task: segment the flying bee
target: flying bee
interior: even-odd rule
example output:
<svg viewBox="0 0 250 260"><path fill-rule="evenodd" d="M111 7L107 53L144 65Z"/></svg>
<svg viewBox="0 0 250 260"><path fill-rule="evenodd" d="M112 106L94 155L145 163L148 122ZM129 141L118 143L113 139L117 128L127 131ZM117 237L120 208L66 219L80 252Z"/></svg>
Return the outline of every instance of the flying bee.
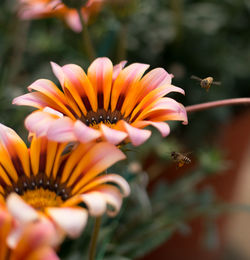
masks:
<svg viewBox="0 0 250 260"><path fill-rule="evenodd" d="M191 78L192 79L194 79L200 81L200 85L201 87L206 89L207 93L208 92L212 84L215 85L221 85L221 82L215 81L214 81L213 77L207 77L203 79L200 78L196 76L192 75Z"/></svg>
<svg viewBox="0 0 250 260"><path fill-rule="evenodd" d="M183 166L185 165L183 164L189 164L191 163L191 159L188 156L188 154L191 154L189 153L183 154L184 153L174 152L174 150L171 154L171 157L173 161L177 163L177 168L179 168Z"/></svg>

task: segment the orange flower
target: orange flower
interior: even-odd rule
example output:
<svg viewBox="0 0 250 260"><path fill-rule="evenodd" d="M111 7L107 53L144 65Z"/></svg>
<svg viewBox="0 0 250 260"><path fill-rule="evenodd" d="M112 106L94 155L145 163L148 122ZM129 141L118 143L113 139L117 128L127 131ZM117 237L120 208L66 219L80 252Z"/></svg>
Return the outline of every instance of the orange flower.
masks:
<svg viewBox="0 0 250 260"><path fill-rule="evenodd" d="M52 238L54 234L53 227L47 223L41 222L31 223L25 227L19 235L17 243L13 249L8 244L8 240L12 230L15 224L15 220L10 214L7 210L4 205L0 204L0 260L4 260L8 259L13 260L21 260L25 259L30 260L41 260L45 259L50 260L57 260L59 259L52 248Z"/></svg>
<svg viewBox="0 0 250 260"><path fill-rule="evenodd" d="M82 28L81 22L77 13L76 9L70 8L63 4L61 0L20 0L20 8L19 15L21 19L29 20L30 19L37 19L51 17L57 17L65 20L65 21L73 31L80 32ZM85 6L81 8L83 17L86 23L90 17L98 13L101 7L103 0L88 0Z"/></svg>
<svg viewBox="0 0 250 260"><path fill-rule="evenodd" d="M69 150L68 143L58 143L49 141L44 137L40 139L33 136L29 150L23 141L12 129L0 124L0 200L7 205L8 210L21 226L30 222L41 219L48 221L49 219L57 227L58 233L67 234L73 238L78 236L83 229L87 221L87 215L99 216L106 212L110 215L115 215L119 210L121 206L123 197L129 195L129 187L127 183L121 176L114 174L99 174L116 162L126 157L118 148L113 145L106 142L82 144ZM87 209L76 205L82 202L87 206ZM107 209L107 205L110 205L112 209Z"/></svg>
<svg viewBox="0 0 250 260"><path fill-rule="evenodd" d="M151 71L142 77L149 66L145 64L135 63L123 69L126 62L122 62L114 67L108 58L98 58L90 65L87 75L79 66L72 64L66 65L62 67L52 62L52 68L54 73L60 81L63 91L60 91L54 83L48 80L42 79L36 81L27 88L31 91L33 90L37 91L15 98L13 104L32 106L39 109L27 117L25 124L29 131L35 133L39 136L47 135L50 140L59 141L79 141L83 143L93 140L101 138L111 143L116 145L124 141L131 141L136 146L141 144L150 137L151 131L142 129L150 124L157 128L165 138L171 130L165 121L174 120L179 120L187 122L187 117L185 108L173 99L164 96L171 92L178 92L184 94L182 89L171 85L172 75L168 74L164 69L158 68Z"/></svg>

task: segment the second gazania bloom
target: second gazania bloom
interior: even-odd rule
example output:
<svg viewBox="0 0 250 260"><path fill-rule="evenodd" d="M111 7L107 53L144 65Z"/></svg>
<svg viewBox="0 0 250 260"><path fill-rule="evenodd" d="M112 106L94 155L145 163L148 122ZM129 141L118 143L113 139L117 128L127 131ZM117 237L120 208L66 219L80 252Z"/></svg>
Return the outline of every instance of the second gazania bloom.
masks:
<svg viewBox="0 0 250 260"><path fill-rule="evenodd" d="M116 145L122 142L130 142L136 146L141 144L147 140L151 135L151 131L143 129L147 126L151 125L157 128L163 136L167 136L170 131L168 124L163 121L178 120L187 123L187 118L186 111L183 105L168 97L163 97L171 92L178 92L184 94L183 90L171 84L172 76L161 68L157 68L142 76L149 67L147 64L135 63L124 68L126 62L123 62L113 67L112 62L107 58L97 58L90 66L86 75L82 68L73 64L69 64L62 67L52 62L52 68L62 87L63 92L50 80L41 79L36 81L27 88L34 92L15 98L13 104L33 106L39 109L26 118L25 124L29 131L40 136L46 135L50 140L59 141L78 141L85 143L94 140L105 140Z"/></svg>
<svg viewBox="0 0 250 260"><path fill-rule="evenodd" d="M102 174L106 169L118 161L124 159L125 155L117 148L113 145L106 142L81 144L74 148L69 147L67 143L57 143L52 141L48 141L46 137L37 138L33 136L29 150L23 141L12 129L0 124L0 203L7 206L8 210L18 223L21 229L27 223L39 220L49 222L51 221L58 231L58 237L63 237L65 233L74 238L78 236L85 226L88 214L95 216L100 216L106 212L110 215L115 215L119 210L121 206L123 197L129 195L129 187L127 183L121 176L114 174ZM85 204L85 208L77 205L82 202Z"/></svg>

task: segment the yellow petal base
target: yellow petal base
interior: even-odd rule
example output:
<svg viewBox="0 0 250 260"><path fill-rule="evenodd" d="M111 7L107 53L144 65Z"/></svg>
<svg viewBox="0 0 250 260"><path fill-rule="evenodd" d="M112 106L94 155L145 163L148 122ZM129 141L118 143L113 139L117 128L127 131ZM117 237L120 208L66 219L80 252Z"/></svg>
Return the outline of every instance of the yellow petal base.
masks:
<svg viewBox="0 0 250 260"><path fill-rule="evenodd" d="M43 189L44 188L38 188L40 189L30 190L26 191L21 197L30 205L36 209L39 210L43 211L45 207L59 207L63 202L62 198L55 193L55 192Z"/></svg>

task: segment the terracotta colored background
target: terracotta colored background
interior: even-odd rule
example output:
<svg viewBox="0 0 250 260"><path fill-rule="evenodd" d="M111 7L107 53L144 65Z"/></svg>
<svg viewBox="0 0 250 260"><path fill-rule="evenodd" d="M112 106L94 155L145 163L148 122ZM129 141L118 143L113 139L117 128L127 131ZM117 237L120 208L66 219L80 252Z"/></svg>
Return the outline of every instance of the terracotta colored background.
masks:
<svg viewBox="0 0 250 260"><path fill-rule="evenodd" d="M200 218L190 222L191 234L184 236L177 233L168 241L143 259L143 260L160 259L166 259L177 260L188 259L195 260L201 259L205 260L218 259L225 259L227 253L233 251L237 256L240 252L244 259L250 259L250 249L249 245L250 237L250 213L239 211L229 214L225 214L217 219L219 234L219 246L213 250L209 250L202 246L204 220ZM216 191L216 193L220 199L230 202L231 201L250 205L250 109L246 112L236 116L227 124L222 126L216 138L218 145L226 154L226 160L230 161L230 168L226 171L215 174L199 185L201 187L205 185L212 185ZM169 179L177 177L185 172L178 173L177 176L172 168L172 174L164 177ZM239 256L230 259L239 259Z"/></svg>

